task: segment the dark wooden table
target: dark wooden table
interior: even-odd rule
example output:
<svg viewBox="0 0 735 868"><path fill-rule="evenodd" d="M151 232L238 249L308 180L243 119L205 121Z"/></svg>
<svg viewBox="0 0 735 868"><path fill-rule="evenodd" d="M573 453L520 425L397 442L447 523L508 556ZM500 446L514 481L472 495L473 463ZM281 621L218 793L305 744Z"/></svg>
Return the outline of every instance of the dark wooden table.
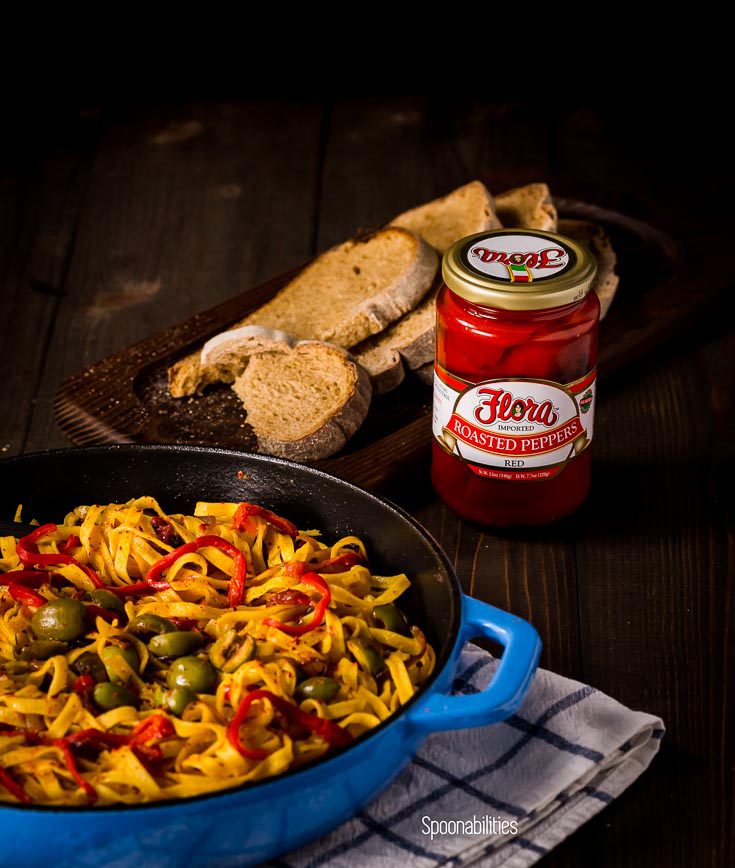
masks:
<svg viewBox="0 0 735 868"><path fill-rule="evenodd" d="M66 445L54 421L52 403L57 384L79 368L286 269L365 226L379 225L395 213L482 174L497 179L496 188L547 178L555 194L584 199L648 220L685 244L729 220L733 179L725 143L703 138L668 105L551 108L535 103L423 98L349 101L213 101L134 105L94 103L24 107L3 142L0 175L0 278L2 282L0 447L4 456ZM621 798L545 859L548 866L729 866L735 862L733 779L734 567L733 477L735 342L731 313L722 309L675 344L602 384L596 429L594 490L582 512L560 526L535 532L492 533L459 521L435 499L427 480L427 466L413 467L385 493L412 511L445 546L467 591L533 621L544 641L542 666L594 685L629 706L660 714L669 728L660 755L646 774Z"/></svg>

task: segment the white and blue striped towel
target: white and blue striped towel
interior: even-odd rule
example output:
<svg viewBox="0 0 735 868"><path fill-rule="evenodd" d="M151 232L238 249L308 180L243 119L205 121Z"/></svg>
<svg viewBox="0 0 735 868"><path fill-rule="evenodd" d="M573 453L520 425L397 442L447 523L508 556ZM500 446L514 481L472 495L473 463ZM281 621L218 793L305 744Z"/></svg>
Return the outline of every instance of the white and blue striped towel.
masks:
<svg viewBox="0 0 735 868"><path fill-rule="evenodd" d="M624 791L647 767L658 750L665 729L659 717L630 710L593 688L539 669L521 709L507 721L488 727L433 735L393 785L356 817L323 838L270 863L278 868L341 868L346 865L370 868L456 866L519 868L533 864ZM475 692L489 682L497 661L474 645L464 650L454 687L456 693Z"/></svg>

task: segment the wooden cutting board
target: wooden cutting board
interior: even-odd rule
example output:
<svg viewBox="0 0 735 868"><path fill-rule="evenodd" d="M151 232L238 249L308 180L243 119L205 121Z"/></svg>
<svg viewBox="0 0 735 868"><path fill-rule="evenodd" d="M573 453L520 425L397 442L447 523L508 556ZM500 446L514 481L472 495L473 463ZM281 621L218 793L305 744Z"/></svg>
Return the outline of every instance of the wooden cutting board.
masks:
<svg viewBox="0 0 735 868"><path fill-rule="evenodd" d="M170 364L264 303L298 272L296 268L78 372L59 387L54 401L58 424L71 441L79 445L140 442L195 444L253 450L255 442L240 402L228 386L216 386L199 398L175 400L168 395L166 370ZM690 266L680 255L673 240L653 227L621 214L576 201L555 200L561 217L595 220L605 226L617 253L621 284L611 312L601 325L600 376L605 377L651 351L692 323L694 317L726 290L726 281L697 264L697 256ZM396 391L373 400L367 420L341 453L318 463L321 468L365 487L376 487L428 453L431 436L431 389L410 376Z"/></svg>

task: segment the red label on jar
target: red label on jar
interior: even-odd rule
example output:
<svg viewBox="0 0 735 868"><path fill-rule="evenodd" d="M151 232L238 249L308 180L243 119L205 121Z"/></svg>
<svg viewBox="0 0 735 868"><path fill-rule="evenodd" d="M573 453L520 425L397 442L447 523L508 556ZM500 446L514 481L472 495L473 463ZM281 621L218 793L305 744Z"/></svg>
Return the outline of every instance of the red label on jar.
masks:
<svg viewBox="0 0 735 868"><path fill-rule="evenodd" d="M547 479L557 474L566 463L582 452L591 442L593 430L596 370L573 383L563 385L552 381L523 378L513 379L496 379L475 383L459 379L438 365L435 369L433 423L433 435L444 449L466 463L475 474L484 478L518 480Z"/></svg>

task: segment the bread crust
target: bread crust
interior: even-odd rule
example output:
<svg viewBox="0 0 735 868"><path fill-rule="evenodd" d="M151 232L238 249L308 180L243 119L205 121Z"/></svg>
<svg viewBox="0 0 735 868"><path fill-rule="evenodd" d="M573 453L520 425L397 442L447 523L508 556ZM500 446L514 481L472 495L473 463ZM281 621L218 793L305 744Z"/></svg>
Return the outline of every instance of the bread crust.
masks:
<svg viewBox="0 0 735 868"><path fill-rule="evenodd" d="M424 364L433 362L435 349L435 321L434 308L437 291L433 290L428 298L424 299L419 307L409 313L399 322L394 324L382 334L376 336L354 348L354 354L370 375L375 396L386 393L397 387L404 380L406 372L418 368ZM409 341L400 338L400 330L415 320L423 321L427 305L431 306L431 314L422 331L417 332Z"/></svg>
<svg viewBox="0 0 735 868"><path fill-rule="evenodd" d="M539 182L511 189L495 196L498 217L504 227L520 227L555 232L557 228L557 212L552 200L548 184Z"/></svg>
<svg viewBox="0 0 735 868"><path fill-rule="evenodd" d="M481 181L473 180L443 196L403 212L390 221L390 226L404 227L422 236L420 226L427 221L431 223L431 215L440 214L447 205L453 205L469 195L478 196L483 205L480 213L473 214L473 221L463 227L461 234L447 238L445 228L430 227L424 226L424 240L431 244L442 254L455 241L462 236L502 227L496 215L493 197Z"/></svg>

